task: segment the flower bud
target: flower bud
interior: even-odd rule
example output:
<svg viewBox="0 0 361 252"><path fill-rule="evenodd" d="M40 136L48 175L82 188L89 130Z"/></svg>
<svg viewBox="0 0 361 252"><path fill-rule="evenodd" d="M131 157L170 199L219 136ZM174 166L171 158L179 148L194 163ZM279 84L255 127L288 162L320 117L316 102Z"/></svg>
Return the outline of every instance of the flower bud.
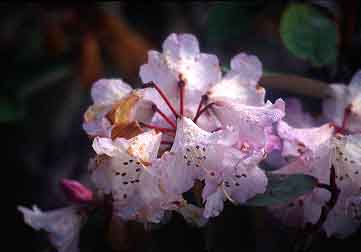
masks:
<svg viewBox="0 0 361 252"><path fill-rule="evenodd" d="M93 192L89 189L80 183L74 180L64 179L62 179L60 183L62 189L66 195L69 200L75 203L81 203L83 204L92 202L93 198Z"/></svg>

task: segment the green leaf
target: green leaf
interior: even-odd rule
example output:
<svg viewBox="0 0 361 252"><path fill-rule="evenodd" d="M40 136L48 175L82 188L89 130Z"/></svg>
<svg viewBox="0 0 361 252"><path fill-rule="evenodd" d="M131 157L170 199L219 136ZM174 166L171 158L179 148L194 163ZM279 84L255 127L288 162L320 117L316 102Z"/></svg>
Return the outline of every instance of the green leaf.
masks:
<svg viewBox="0 0 361 252"><path fill-rule="evenodd" d="M316 66L321 66L335 63L337 56L337 33L336 24L312 7L304 4L291 4L285 11L281 19L280 31L283 42L289 51L297 57L311 61L312 64Z"/></svg>
<svg viewBox="0 0 361 252"><path fill-rule="evenodd" d="M240 38L242 33L250 30L252 19L255 16L258 5L254 5L250 4L248 5L232 2L225 2L223 3L218 3L211 7L209 11L207 20L206 24L207 28L207 37L209 41L216 42L223 42L229 40L236 39Z"/></svg>
<svg viewBox="0 0 361 252"><path fill-rule="evenodd" d="M11 102L7 99L3 98L0 98L0 123L9 123L18 121L22 119L23 119L24 114L23 109L19 108L19 106Z"/></svg>
<svg viewBox="0 0 361 252"><path fill-rule="evenodd" d="M304 194L313 190L317 185L317 179L313 177L308 175L298 174L290 175L268 174L268 184L266 192L263 194L259 194L247 201L246 204L252 206L267 206L278 205L287 203L296 198Z"/></svg>

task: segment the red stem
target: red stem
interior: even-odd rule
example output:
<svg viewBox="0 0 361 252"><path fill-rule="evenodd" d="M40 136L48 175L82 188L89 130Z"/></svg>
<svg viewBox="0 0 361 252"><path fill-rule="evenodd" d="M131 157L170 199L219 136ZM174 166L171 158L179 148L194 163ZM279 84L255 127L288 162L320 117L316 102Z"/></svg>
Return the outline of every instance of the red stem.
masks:
<svg viewBox="0 0 361 252"><path fill-rule="evenodd" d="M351 112L351 105L349 105L345 108L344 113L342 124L342 126L341 126L343 130L346 130L347 122L350 116Z"/></svg>
<svg viewBox="0 0 361 252"><path fill-rule="evenodd" d="M193 120L194 122L195 124L202 113L203 114L206 110L210 108L217 103L213 102L208 104L198 112Z"/></svg>
<svg viewBox="0 0 361 252"><path fill-rule="evenodd" d="M155 105L153 105L152 108L155 112L159 113L162 118L171 126L172 126L172 128L176 129L176 124L166 115Z"/></svg>
<svg viewBox="0 0 361 252"><path fill-rule="evenodd" d="M179 89L180 105L180 115L183 116L184 114L184 100L185 84L184 80L180 80L178 83Z"/></svg>
<svg viewBox="0 0 361 252"><path fill-rule="evenodd" d="M155 82L151 82L143 86L148 87L152 87L156 89L159 94L166 103L167 105L170 109L176 118L180 117L179 116L178 114L171 103L168 98L165 94L159 87L159 86L154 83Z"/></svg>
<svg viewBox="0 0 361 252"><path fill-rule="evenodd" d="M208 96L204 95L202 96L197 109L196 114L193 120L195 123L195 119L199 117L199 114L204 103L207 99L207 97Z"/></svg>
<svg viewBox="0 0 361 252"><path fill-rule="evenodd" d="M147 128L152 129L154 129L161 132L168 133L174 133L175 135L175 130L173 129L161 127L155 126L157 125L152 125L144 123L141 122L140 125Z"/></svg>
<svg viewBox="0 0 361 252"><path fill-rule="evenodd" d="M337 202L340 192L339 188L337 187L336 180L336 174L334 166L331 167L330 176L330 180L329 184L325 184L321 183L318 184L318 187L327 190L331 193L331 197L330 198L322 208L320 216L318 222L313 225L312 230L317 231L322 228L322 226L326 220L330 212L335 206Z"/></svg>
<svg viewBox="0 0 361 252"><path fill-rule="evenodd" d="M337 186L336 181L336 174L334 166L331 167L330 178L330 183L328 184L319 183L317 186L318 188L322 188L329 191L331 194L331 196L324 206L322 206L321 212L320 216L318 220L315 224L308 224L304 233L306 236L303 240L301 244L300 250L298 247L298 249L294 251L310 251L312 244L315 239L316 235L322 227L326 220L330 212L335 206L337 202L340 192L340 191Z"/></svg>
<svg viewBox="0 0 361 252"><path fill-rule="evenodd" d="M161 141L161 144L167 145L171 145L174 143L170 141Z"/></svg>

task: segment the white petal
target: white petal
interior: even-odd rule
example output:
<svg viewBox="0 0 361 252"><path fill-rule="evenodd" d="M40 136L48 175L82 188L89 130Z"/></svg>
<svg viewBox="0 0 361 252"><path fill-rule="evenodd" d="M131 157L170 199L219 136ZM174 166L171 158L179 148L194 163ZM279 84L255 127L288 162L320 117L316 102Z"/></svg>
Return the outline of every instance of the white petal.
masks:
<svg viewBox="0 0 361 252"><path fill-rule="evenodd" d="M154 83L161 87L162 91L166 93L168 97L176 97L177 95L178 88L177 84L178 78L174 73L169 67L162 54L158 52L152 50L148 52L148 62L141 66L139 74L143 83L155 82ZM161 100L160 96L157 97ZM156 100L153 101L157 102Z"/></svg>
<svg viewBox="0 0 361 252"><path fill-rule="evenodd" d="M249 80L252 85L256 85L261 77L262 75L262 64L259 59L255 56L251 55L248 55L244 53L241 53L232 58L231 63L231 69L241 75L246 79Z"/></svg>
<svg viewBox="0 0 361 252"><path fill-rule="evenodd" d="M222 211L224 206L224 201L226 198L222 189L220 187L217 191L207 197L205 207L204 213L203 214L205 218L215 217L219 215Z"/></svg>
<svg viewBox="0 0 361 252"><path fill-rule="evenodd" d="M189 34L180 34L182 35L171 34L163 44L163 54L153 51L149 52L148 57L148 63L142 66L140 72L140 76L143 82L147 83L152 81L160 87L169 99L173 100L173 105L176 106L179 104L179 89L178 82L182 79L185 83L185 103L187 107L191 105L198 104L200 100L200 96L206 92L210 86L218 82L221 77L221 73L217 57L213 55L199 53L198 42L194 36ZM156 104L158 105L157 101L155 100Z"/></svg>
<svg viewBox="0 0 361 252"><path fill-rule="evenodd" d="M361 188L361 134L354 135L350 135L346 136L337 135L333 140L333 144L335 151L333 162L336 170L336 174L340 175L339 176L339 180L342 176L346 180L349 178L356 188Z"/></svg>
<svg viewBox="0 0 361 252"><path fill-rule="evenodd" d="M145 161L149 162L157 157L159 147L160 147L161 138L162 134L161 133L157 133L153 130L152 130L145 132L134 137L129 140L130 147L130 151L132 155L137 157Z"/></svg>
<svg viewBox="0 0 361 252"><path fill-rule="evenodd" d="M57 249L60 252L74 252L78 251L78 242L82 218L78 211L77 207L68 207L60 209L49 211L43 212L39 210L35 205L32 210L22 207L18 207L18 210L24 214L24 219L27 224L38 230L42 229L48 232L50 241Z"/></svg>
<svg viewBox="0 0 361 252"><path fill-rule="evenodd" d="M95 104L102 105L112 104L119 100L132 91L132 87L128 84L119 79L103 79L96 81L93 85L91 91L91 95L93 100Z"/></svg>
<svg viewBox="0 0 361 252"><path fill-rule="evenodd" d="M358 93L360 92L361 86L361 70L360 70L356 72L352 78L352 80L351 80L349 88L351 89L351 94Z"/></svg>
<svg viewBox="0 0 361 252"><path fill-rule="evenodd" d="M227 192L231 199L239 203L243 203L257 194L260 194L265 192L267 184L267 178L264 172L260 168L256 167L244 167L241 162L232 175L227 178L224 182L225 187L225 191Z"/></svg>
<svg viewBox="0 0 361 252"><path fill-rule="evenodd" d="M192 57L200 52L199 50L199 46L198 41L195 36L194 36L190 34L184 34L178 35L174 33L170 35L169 35L167 39L164 41L163 46L163 50L165 54L169 54L171 58L183 58L188 59L186 58Z"/></svg>
<svg viewBox="0 0 361 252"><path fill-rule="evenodd" d="M284 119L285 122L294 127L301 128L315 127L318 124L316 120L308 113L304 112L300 100L299 100L295 98L289 98L285 100L286 104L286 115Z"/></svg>
<svg viewBox="0 0 361 252"><path fill-rule="evenodd" d="M108 138L99 137L95 137L93 141L93 145L92 146L95 152L99 155L105 154L106 155L112 157L117 155L118 153L123 151L127 149L127 144L125 140L123 139L117 139L113 141L112 139Z"/></svg>
<svg viewBox="0 0 361 252"><path fill-rule="evenodd" d="M326 99L323 103L323 112L326 118L337 125L337 126L341 127L343 122L344 114L346 107L351 104L349 97L350 96L348 88L345 85L341 84L331 84L333 85L329 85L330 91L330 98Z"/></svg>
<svg viewBox="0 0 361 252"><path fill-rule="evenodd" d="M203 217L202 212L203 211L202 209L191 204L187 204L187 205L178 209L177 212L181 214L187 222L194 225L198 227L202 227L207 223L207 219Z"/></svg>
<svg viewBox="0 0 361 252"><path fill-rule="evenodd" d="M240 54L231 59L231 69L222 80L210 88L207 94L211 101L231 101L243 104L257 106L261 106L264 104L265 92L264 88L257 86L257 84L262 74L262 66L260 62L257 57L244 54Z"/></svg>
<svg viewBox="0 0 361 252"><path fill-rule="evenodd" d="M308 128L301 129L292 127L283 121L279 121L277 129L279 135L284 142L282 153L285 156L298 156L305 152L307 149L315 152L319 146L328 142L329 142L334 132L334 128L329 124L325 124L320 127Z"/></svg>
<svg viewBox="0 0 361 252"><path fill-rule="evenodd" d="M239 140L241 144L246 144L255 148L264 148L266 143L267 132L265 132L266 128L271 126L283 118L284 114L284 102L279 99L273 104L267 103L263 106L255 107L257 106L249 106L237 103L224 103L218 106L213 106L216 115L223 125L229 125L235 127L235 129L239 134Z"/></svg>

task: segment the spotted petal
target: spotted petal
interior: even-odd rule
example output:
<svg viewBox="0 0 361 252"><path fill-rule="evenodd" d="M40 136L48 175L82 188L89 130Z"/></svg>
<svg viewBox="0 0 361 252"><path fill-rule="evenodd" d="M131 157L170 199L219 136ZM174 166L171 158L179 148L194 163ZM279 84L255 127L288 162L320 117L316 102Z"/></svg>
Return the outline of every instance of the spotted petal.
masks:
<svg viewBox="0 0 361 252"><path fill-rule="evenodd" d="M296 128L292 127L285 122L281 120L278 124L277 129L278 134L283 141L283 147L282 154L285 156L298 156L302 154L307 150L315 152L319 146L327 142L329 142L334 132L334 128L329 124L325 124L320 127L306 128Z"/></svg>
<svg viewBox="0 0 361 252"><path fill-rule="evenodd" d="M164 210L162 207L163 201L167 201L170 196L165 195L159 186L159 182L157 177L152 175L148 167L150 163L156 158L160 143L161 135L152 130L141 134L128 140L118 138L114 140L106 138L95 138L93 146L98 155L98 165L92 173L92 178L97 188L105 194L111 193L114 200L113 210L116 215L128 220L159 222L163 215Z"/></svg>

